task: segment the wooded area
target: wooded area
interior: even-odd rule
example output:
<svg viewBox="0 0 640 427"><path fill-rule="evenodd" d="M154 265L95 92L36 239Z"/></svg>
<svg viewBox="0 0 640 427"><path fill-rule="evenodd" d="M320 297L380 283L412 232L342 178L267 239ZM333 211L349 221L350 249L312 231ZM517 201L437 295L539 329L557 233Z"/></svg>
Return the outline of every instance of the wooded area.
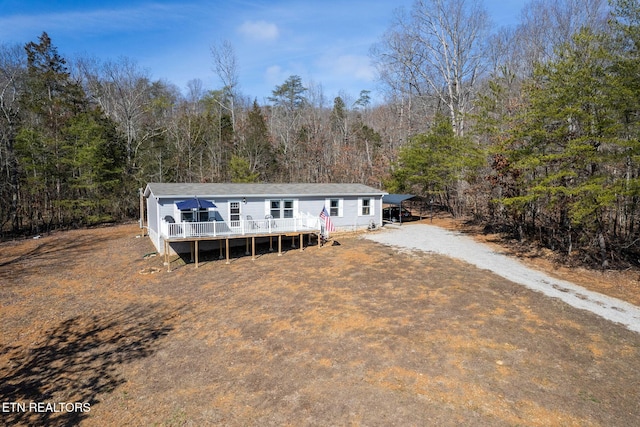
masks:
<svg viewBox="0 0 640 427"><path fill-rule="evenodd" d="M640 264L640 126L640 4L635 0L533 0L524 8L518 27L494 29L480 0L417 0L410 10L399 10L370 54L385 90L384 102L372 102L371 92L363 89L356 99L346 93L327 101L320 85L308 86L295 74L274 88L265 106L239 90L237 62L231 41L211 46L212 69L220 79L221 89L207 91L199 80L192 80L184 93L167 81L154 81L129 58L104 62L84 57L66 60L46 33L22 46L0 45L0 232L11 236L138 217L138 189L149 182L359 182L394 192L408 192L429 197L456 216L469 216L479 223L543 245L587 263L608 267Z"/></svg>

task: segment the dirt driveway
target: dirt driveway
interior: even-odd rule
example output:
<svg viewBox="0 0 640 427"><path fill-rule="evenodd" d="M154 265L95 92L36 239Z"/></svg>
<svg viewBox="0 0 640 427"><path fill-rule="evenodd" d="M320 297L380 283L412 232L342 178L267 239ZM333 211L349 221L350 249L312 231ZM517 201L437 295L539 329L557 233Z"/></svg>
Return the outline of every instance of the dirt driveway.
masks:
<svg viewBox="0 0 640 427"><path fill-rule="evenodd" d="M404 253L356 236L338 238L339 245L288 251L281 257L265 251L253 262L249 257L235 257L230 265L211 260L196 268L176 262L169 274L158 257L144 257L154 250L134 225L59 233L36 240L0 244L0 424L116 426L289 425L478 425L495 426L530 425L621 426L640 425L640 334L462 262L436 254ZM8 403L89 403L90 411L21 411Z"/></svg>

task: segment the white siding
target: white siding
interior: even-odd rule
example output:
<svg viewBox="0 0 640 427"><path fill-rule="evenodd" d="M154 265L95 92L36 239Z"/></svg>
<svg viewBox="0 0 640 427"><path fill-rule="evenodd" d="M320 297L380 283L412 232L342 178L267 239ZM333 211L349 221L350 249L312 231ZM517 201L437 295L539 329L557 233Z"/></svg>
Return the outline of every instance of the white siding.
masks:
<svg viewBox="0 0 640 427"><path fill-rule="evenodd" d="M154 198L148 198L147 201L147 223L149 230L158 231L159 226L158 223L158 215L157 200Z"/></svg>
<svg viewBox="0 0 640 427"><path fill-rule="evenodd" d="M157 251L162 253L161 247L159 227L158 206L156 198L151 197L147 199L147 223L149 236Z"/></svg>
<svg viewBox="0 0 640 427"><path fill-rule="evenodd" d="M319 216L325 206L329 212L329 199L340 199L339 216L330 217L334 225L339 231L350 231L368 227L372 221L378 226L382 226L382 196L345 196L333 197L329 194L321 196L289 197L266 197L254 196L246 198L246 203L236 197L230 198L226 197L206 198L216 204L217 209L209 213L210 220L217 216L218 220L229 221L229 200L241 201L241 217L246 220L249 215L256 220L264 219L270 212L269 199L294 200L294 215L299 214L315 216ZM164 244L161 234L161 224L166 216L172 216L176 222L181 222L181 215L175 203L186 198L163 198L158 200L152 193L147 199L147 222L149 229L149 235L158 252L163 252ZM369 198L372 202L370 215L366 216L361 215L362 203L362 198Z"/></svg>

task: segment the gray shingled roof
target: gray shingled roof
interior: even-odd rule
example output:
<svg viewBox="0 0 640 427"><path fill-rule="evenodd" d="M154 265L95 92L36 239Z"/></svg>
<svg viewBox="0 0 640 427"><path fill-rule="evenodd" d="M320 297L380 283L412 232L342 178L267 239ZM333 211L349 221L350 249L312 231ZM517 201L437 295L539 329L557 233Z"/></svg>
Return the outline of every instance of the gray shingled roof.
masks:
<svg viewBox="0 0 640 427"><path fill-rule="evenodd" d="M152 194L156 197L194 197L192 196L215 198L215 197L280 196L380 196L388 193L363 184L339 183L286 183L282 184L254 183L245 184L239 183L149 183L145 191L146 196Z"/></svg>

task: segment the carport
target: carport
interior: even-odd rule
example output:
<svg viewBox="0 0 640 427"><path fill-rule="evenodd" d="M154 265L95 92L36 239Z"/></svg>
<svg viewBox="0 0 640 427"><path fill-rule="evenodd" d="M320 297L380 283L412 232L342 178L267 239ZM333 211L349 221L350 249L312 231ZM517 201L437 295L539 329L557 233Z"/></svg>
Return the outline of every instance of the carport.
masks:
<svg viewBox="0 0 640 427"><path fill-rule="evenodd" d="M391 205L399 207L399 222L402 223L402 203L407 200L417 197L410 194L389 194L384 196L382 200L383 204Z"/></svg>

